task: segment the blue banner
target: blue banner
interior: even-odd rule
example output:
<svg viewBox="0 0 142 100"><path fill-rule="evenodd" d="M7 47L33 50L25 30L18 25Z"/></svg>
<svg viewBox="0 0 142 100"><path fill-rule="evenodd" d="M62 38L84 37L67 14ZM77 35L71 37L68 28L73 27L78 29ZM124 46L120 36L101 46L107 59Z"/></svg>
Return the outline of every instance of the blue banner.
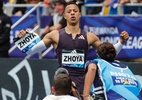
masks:
<svg viewBox="0 0 142 100"><path fill-rule="evenodd" d="M127 31L129 33L130 37L129 39L123 47L123 48L119 54L117 55L117 59L131 59L142 58L142 27L141 29L142 23L142 17L125 17L127 16L119 17L114 16L110 17L82 17L81 20L81 28L86 31L89 32L91 32L95 34L99 37L102 42L110 42L114 44L118 42L120 39L120 33L123 31ZM93 50L92 52L94 53ZM93 58L92 56L91 58ZM91 54L90 55L91 57Z"/></svg>
<svg viewBox="0 0 142 100"><path fill-rule="evenodd" d="M121 51L117 56L117 59L127 59L127 60L131 59L142 58L142 32L142 27L141 29L142 23L142 17L138 17L118 16L105 17L105 16L98 17L94 17L82 16L80 22L80 27L87 32L91 32L95 34L99 37L102 42L109 42L114 44L118 42L120 39L120 34L122 31L126 31L129 33L130 37L126 44L124 45L122 50ZM11 32L11 46L13 46L13 39L21 29L33 29L37 23L37 17L35 16L30 16L27 18L15 27ZM47 25L49 24L52 18L51 16L41 16L41 27L40 31ZM27 56L27 55L22 53L21 51L16 48L13 52L10 53L11 58L12 57L16 57L21 58ZM44 58L55 58L55 53L53 49L46 55L42 57ZM90 48L89 52L88 59L92 59L96 57L95 51L91 48ZM14 24L20 17L11 17L11 18ZM33 56L33 58L37 58L38 56L37 54Z"/></svg>

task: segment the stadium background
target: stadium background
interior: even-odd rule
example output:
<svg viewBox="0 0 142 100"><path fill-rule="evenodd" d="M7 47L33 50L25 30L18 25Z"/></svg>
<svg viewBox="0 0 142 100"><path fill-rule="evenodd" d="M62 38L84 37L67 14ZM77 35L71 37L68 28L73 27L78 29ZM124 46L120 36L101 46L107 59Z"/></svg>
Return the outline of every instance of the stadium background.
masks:
<svg viewBox="0 0 142 100"><path fill-rule="evenodd" d="M18 48L12 49L10 50L9 55L10 53L10 57L9 59L1 58L0 61L1 70L0 71L0 88L1 86L0 100L41 100L46 95L50 94L51 90L52 81L54 73L57 68L57 62L56 55L51 45L47 50L40 53L36 54L31 57L27 57L27 55L22 53ZM142 64L141 62L129 62L133 59L137 59L142 57L142 27L141 29L142 23L142 17L140 16L132 17L134 16L82 16L80 21L81 29L95 33L100 38L102 42L106 42L106 41L110 42L114 44L119 41L119 35L121 31L125 30L129 32L130 36L130 38L121 51L117 56L117 59L121 61L129 61L127 62L123 62L130 67L136 76L140 79L140 80L142 84L142 72L141 74L142 66L141 68ZM21 29L27 29L31 30L40 22L40 30L37 30L37 32L41 31L50 21L52 17L50 16L28 16L15 27L11 30L11 37L10 35L11 47L15 46L14 45L13 40ZM91 48L90 47L88 58L88 60L96 57L95 51ZM22 17L11 16L12 22L15 23ZM40 21L38 21L39 17ZM41 54L44 53L44 55Z"/></svg>

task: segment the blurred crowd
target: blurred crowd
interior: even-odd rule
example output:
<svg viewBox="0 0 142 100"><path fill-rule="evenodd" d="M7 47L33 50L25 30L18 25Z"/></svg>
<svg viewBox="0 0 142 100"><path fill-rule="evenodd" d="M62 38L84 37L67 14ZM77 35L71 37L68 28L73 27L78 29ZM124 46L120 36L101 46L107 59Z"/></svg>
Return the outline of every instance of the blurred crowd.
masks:
<svg viewBox="0 0 142 100"><path fill-rule="evenodd" d="M86 15L111 15L118 14L117 10L118 6L118 4L120 4L124 5L123 7L124 11L123 10L124 14L130 14L134 13L138 14L142 14L142 7L140 6L124 6L126 5L125 4L129 3L133 4L136 3L134 4L142 3L142 0L65 0L65 2L73 1L80 5L80 9L82 5L89 4L101 4L103 5L99 7L97 6L98 7L93 6L85 7L85 11ZM54 13L54 6L56 6L52 3L57 0L3 0L4 4L8 3L13 4L36 4L40 2L43 2L44 3L44 7L40 7L40 14L45 15L53 15ZM24 14L32 8L33 7L14 7L12 11L12 15L14 15L19 16ZM31 14L34 14L35 16L36 13L36 11Z"/></svg>
<svg viewBox="0 0 142 100"><path fill-rule="evenodd" d="M73 1L80 5L80 8L82 12L83 12L81 8L83 6L81 5L92 4L101 4L103 5L98 7L94 6L88 6L84 9L86 13L86 15L113 15L118 14L117 10L118 8L118 4L120 4L122 5L124 14L142 14L142 6L125 6L125 4L129 3L133 4L137 4L142 3L142 0L2 0L3 2L3 4L36 4L40 2L41 2L45 5L39 8L41 16L42 15L52 15L53 17L53 18L50 24L45 27L40 34L40 36L41 38L49 32L53 30L57 30L65 27L66 20L63 17L64 7L67 2L72 1ZM33 7L15 7L11 10L11 14L14 16L19 16L23 15L31 9ZM32 12L31 15L36 15L36 10ZM7 14L9 14L8 12Z"/></svg>
<svg viewBox="0 0 142 100"><path fill-rule="evenodd" d="M142 7L140 6L125 6L125 4L129 3L133 4L135 3L139 4L137 3L142 3L142 0L85 0L84 3L85 4L97 4L102 3L103 6L101 7L87 7L86 11L87 13L87 14L91 15L95 14L102 15L111 15L118 14L117 10L118 8L118 4L119 4L123 5L124 13L125 14L130 14L134 13L134 12L138 14L142 14Z"/></svg>

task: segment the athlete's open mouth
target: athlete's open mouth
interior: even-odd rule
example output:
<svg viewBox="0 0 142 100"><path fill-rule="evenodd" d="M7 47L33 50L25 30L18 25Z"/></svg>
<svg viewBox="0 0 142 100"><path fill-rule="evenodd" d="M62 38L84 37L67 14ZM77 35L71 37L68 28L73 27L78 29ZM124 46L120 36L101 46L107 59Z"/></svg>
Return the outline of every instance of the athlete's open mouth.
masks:
<svg viewBox="0 0 142 100"><path fill-rule="evenodd" d="M75 17L73 16L70 18L73 20L75 20Z"/></svg>

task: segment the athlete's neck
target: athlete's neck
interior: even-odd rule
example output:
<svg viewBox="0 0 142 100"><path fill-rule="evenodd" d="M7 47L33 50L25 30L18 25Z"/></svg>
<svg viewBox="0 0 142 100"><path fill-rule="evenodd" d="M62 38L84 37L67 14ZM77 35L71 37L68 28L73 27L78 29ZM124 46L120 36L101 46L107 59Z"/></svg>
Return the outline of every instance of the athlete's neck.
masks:
<svg viewBox="0 0 142 100"><path fill-rule="evenodd" d="M77 26L66 26L65 29L68 34L80 34L80 28Z"/></svg>

